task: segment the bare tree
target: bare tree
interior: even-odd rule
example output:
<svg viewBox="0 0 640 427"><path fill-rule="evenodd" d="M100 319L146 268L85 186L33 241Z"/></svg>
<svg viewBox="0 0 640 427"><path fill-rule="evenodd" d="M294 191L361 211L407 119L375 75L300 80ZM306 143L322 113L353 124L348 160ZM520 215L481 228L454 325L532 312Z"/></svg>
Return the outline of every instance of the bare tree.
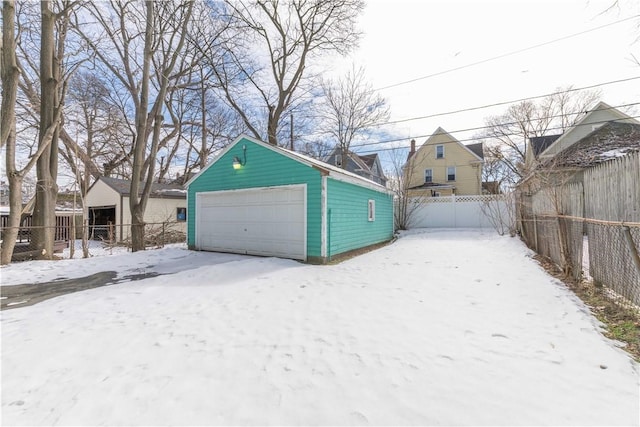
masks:
<svg viewBox="0 0 640 427"><path fill-rule="evenodd" d="M325 101L322 115L330 134L340 148L341 156L347 156L352 142L359 136L363 135L374 126L389 119L390 114L389 109L384 98L375 92L372 86L366 82L364 69L360 66L357 70L354 65L351 70L341 79L333 80L323 80L321 86L325 97ZM347 168L348 162L344 161L340 163L345 170Z"/></svg>
<svg viewBox="0 0 640 427"><path fill-rule="evenodd" d="M237 111L249 131L257 138L264 137L259 115L253 112L258 107L266 116L266 136L269 143L274 145L278 144L278 132L281 121L294 101L294 95L308 74L312 57L324 52L334 52L344 54L354 47L360 35L355 29L355 20L364 7L363 0L331 0L319 1L295 0L284 2L273 0L252 1L242 0L227 0L226 5L231 14L229 31L238 36L225 38L233 43L225 43L225 49L214 70L227 102ZM249 103L244 100L249 96L254 99Z"/></svg>
<svg viewBox="0 0 640 427"><path fill-rule="evenodd" d="M109 89L96 73L86 70L81 70L74 74L70 81L66 114L65 126L61 131L61 139L64 144L64 148L60 153L75 177L79 179L78 183L82 196L86 195L89 187L97 178L103 175L102 169L103 165L127 154L119 142L121 130L126 127L116 107L109 99Z"/></svg>
<svg viewBox="0 0 640 427"><path fill-rule="evenodd" d="M487 130L478 137L485 138L494 152L495 156L500 158L506 168L513 174L519 178L527 173L524 169L527 145L529 138L562 133L581 119L580 113L586 111L598 101L601 95L599 91L575 91L570 87L558 89L555 93L536 102L528 100L510 106L503 115L487 117L486 122Z"/></svg>
<svg viewBox="0 0 640 427"><path fill-rule="evenodd" d="M513 238L516 234L516 217L515 194L515 190L509 190L500 194L485 195L481 201L480 207L481 211L487 218L499 235L505 235L507 232Z"/></svg>
<svg viewBox="0 0 640 427"><path fill-rule="evenodd" d="M403 230L409 229L414 221L417 212L424 203L426 199L422 192L411 192L411 182L410 178L414 172L415 162L412 162L407 159L408 151L404 148L396 148L390 151L391 169L384 172L388 178L387 185L395 193L394 221L396 229Z"/></svg>
<svg viewBox="0 0 640 427"><path fill-rule="evenodd" d="M111 72L123 90L127 92L134 119L132 150L132 166L130 196L132 251L144 250L144 214L154 178L156 157L161 138L163 117L162 113L168 91L179 79L187 65L184 60L184 48L193 8L194 1L144 2L145 7L140 9L140 3L115 0L108 5L97 3L87 4L87 9L101 30L100 34L90 32L95 25L77 25L82 36L103 66Z"/></svg>
<svg viewBox="0 0 640 427"><path fill-rule="evenodd" d="M171 118L171 122L165 125L166 134L162 137L159 148L162 152L159 165L158 180L165 180L176 168L174 160L180 158L181 172L180 176L184 182L193 172L204 168L214 153L228 145L242 130L242 124L238 121L236 113L213 95L208 79L201 63L191 70L192 76L176 90L172 90L169 94L165 110Z"/></svg>
<svg viewBox="0 0 640 427"><path fill-rule="evenodd" d="M304 141L302 145L296 149L297 151L313 158L321 160L326 158L331 152L333 148L331 144L327 140L323 139L313 139L308 141Z"/></svg>
<svg viewBox="0 0 640 427"><path fill-rule="evenodd" d="M483 141L484 153L484 161L482 167L482 183L486 183L488 193L496 194L510 191L515 185L518 180L518 176L510 166L509 162L505 160L505 149L503 145L495 142L489 142Z"/></svg>

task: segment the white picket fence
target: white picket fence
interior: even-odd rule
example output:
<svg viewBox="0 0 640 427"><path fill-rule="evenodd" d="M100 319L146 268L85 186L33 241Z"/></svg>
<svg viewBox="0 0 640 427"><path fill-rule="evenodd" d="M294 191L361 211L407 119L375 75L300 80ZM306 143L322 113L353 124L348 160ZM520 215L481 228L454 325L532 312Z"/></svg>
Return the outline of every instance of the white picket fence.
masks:
<svg viewBox="0 0 640 427"><path fill-rule="evenodd" d="M409 228L494 228L491 216L496 217L487 211L497 212L506 217L508 212L514 211L507 203L512 203L510 198L500 195L454 196L413 199L417 206L412 213Z"/></svg>

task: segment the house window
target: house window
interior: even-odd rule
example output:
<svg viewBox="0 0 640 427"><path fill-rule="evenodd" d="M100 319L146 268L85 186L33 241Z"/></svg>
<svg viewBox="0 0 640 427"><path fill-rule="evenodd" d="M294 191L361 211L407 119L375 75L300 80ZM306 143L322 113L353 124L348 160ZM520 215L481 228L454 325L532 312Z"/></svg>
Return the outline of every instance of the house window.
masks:
<svg viewBox="0 0 640 427"><path fill-rule="evenodd" d="M186 212L186 207L178 207L177 209L176 220L179 221L186 221L187 217Z"/></svg>
<svg viewBox="0 0 640 427"><path fill-rule="evenodd" d="M448 167L447 168L447 181L455 181L456 179L456 167L454 166L450 166Z"/></svg>
<svg viewBox="0 0 640 427"><path fill-rule="evenodd" d="M436 145L436 159L440 159L444 158L444 145Z"/></svg>
<svg viewBox="0 0 640 427"><path fill-rule="evenodd" d="M432 183L433 181L433 173L432 169L425 169L425 183Z"/></svg>
<svg viewBox="0 0 640 427"><path fill-rule="evenodd" d="M368 221L370 222L375 221L375 200L368 200Z"/></svg>
<svg viewBox="0 0 640 427"><path fill-rule="evenodd" d="M339 167L343 166L342 165L342 154L336 154L335 159L335 165Z"/></svg>

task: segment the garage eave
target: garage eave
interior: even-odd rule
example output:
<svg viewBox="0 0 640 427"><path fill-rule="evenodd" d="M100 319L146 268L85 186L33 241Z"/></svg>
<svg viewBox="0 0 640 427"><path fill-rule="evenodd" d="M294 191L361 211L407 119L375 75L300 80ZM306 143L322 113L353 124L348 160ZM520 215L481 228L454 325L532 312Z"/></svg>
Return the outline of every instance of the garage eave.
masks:
<svg viewBox="0 0 640 427"><path fill-rule="evenodd" d="M342 169L313 158L307 156L281 147L275 146L246 135L241 135L232 143L226 147L207 165L197 174L190 179L185 185L186 189L208 169L225 155L229 151L244 140L268 149L297 162L313 168L317 170L324 176L330 176L335 179L369 188L379 192L392 193L387 188L375 182L348 171Z"/></svg>

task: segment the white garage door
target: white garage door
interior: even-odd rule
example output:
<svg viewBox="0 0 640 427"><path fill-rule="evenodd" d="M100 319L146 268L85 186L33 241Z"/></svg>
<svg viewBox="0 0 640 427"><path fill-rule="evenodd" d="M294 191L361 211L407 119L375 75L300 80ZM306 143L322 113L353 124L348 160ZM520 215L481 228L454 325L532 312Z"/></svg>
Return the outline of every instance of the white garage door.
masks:
<svg viewBox="0 0 640 427"><path fill-rule="evenodd" d="M256 189L198 193L196 197L196 245L198 249L215 251L301 259L306 259L306 187L302 185L271 187Z"/></svg>

